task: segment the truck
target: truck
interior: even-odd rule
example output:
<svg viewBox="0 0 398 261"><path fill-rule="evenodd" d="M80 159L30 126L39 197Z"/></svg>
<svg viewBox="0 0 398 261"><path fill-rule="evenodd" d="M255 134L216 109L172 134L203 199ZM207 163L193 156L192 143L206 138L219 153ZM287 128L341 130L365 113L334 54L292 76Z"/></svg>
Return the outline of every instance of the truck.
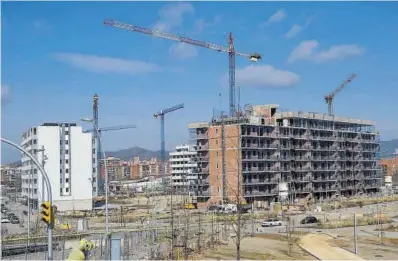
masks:
<svg viewBox="0 0 398 261"><path fill-rule="evenodd" d="M237 205L235 204L222 204L224 205L219 205L217 211L219 213L226 213L224 214L231 213L236 213L237 211Z"/></svg>

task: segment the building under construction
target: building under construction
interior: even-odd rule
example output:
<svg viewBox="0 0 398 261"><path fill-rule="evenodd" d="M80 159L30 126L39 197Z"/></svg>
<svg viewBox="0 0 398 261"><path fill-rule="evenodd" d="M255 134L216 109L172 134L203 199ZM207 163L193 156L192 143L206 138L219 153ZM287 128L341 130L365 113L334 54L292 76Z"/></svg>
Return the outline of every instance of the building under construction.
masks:
<svg viewBox="0 0 398 261"><path fill-rule="evenodd" d="M278 112L278 105L260 105L256 106L246 106L245 111L238 117L221 117L213 120L209 123L193 123L189 125L190 133L195 140L198 150L198 187L197 191L198 201L204 204L218 204L222 202L233 201L238 192L247 202L262 201L268 202L300 199L317 200L322 200L377 192L380 187L380 173L376 164L379 147L379 139L373 121L344 118L326 114L307 112Z"/></svg>

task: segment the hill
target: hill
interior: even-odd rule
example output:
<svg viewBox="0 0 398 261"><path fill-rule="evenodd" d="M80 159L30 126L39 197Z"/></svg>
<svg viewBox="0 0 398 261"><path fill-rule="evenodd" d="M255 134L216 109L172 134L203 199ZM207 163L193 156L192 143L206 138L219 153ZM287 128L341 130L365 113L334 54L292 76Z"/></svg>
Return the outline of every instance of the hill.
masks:
<svg viewBox="0 0 398 261"><path fill-rule="evenodd" d="M125 160L127 160L131 159L135 157L140 157L140 159L149 159L154 157L156 158L160 158L160 151L153 151L138 147L132 147L134 148L130 148L117 151L106 152L106 156L110 156L118 158ZM166 150L166 158L168 154Z"/></svg>
<svg viewBox="0 0 398 261"><path fill-rule="evenodd" d="M392 139L394 140L386 141L381 141L380 144L380 154L381 158L387 158L392 157L395 151L395 149L398 149L398 139Z"/></svg>

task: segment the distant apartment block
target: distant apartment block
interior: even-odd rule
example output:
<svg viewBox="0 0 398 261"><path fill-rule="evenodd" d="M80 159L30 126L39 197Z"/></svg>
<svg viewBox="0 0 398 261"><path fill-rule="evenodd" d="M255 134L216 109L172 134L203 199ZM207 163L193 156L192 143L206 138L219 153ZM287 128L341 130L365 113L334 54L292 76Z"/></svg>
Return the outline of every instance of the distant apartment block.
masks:
<svg viewBox="0 0 398 261"><path fill-rule="evenodd" d="M21 178L22 168L19 166L10 166L4 165L2 166L1 167L1 185L4 185L2 192L3 194L11 192L11 193L20 192L21 192L22 188Z"/></svg>
<svg viewBox="0 0 398 261"><path fill-rule="evenodd" d="M73 123L45 123L31 128L22 136L21 146L37 158L41 164L43 161L43 154L40 150L44 148L45 161L44 168L50 180L52 192L53 202L60 211L75 210L92 210L92 175L93 171L92 158L92 138L91 133L83 133L82 128ZM31 200L33 208L37 209L40 204L47 199L47 190L39 170L27 156L22 155L22 165L21 169L22 173L22 196L29 197Z"/></svg>
<svg viewBox="0 0 398 261"><path fill-rule="evenodd" d="M227 200L232 201L237 192L241 191L240 195L248 202L261 201L282 201L282 193L288 192L288 199L322 200L377 192L380 187L380 168L376 165L379 148L379 137L375 130L374 123L370 121L338 117L325 114L306 112L278 112L278 105L259 105L246 107L244 112L240 117L214 119L209 123L193 123L189 125L190 132L197 142L197 157L199 184L197 192L198 202L205 204L216 204Z"/></svg>
<svg viewBox="0 0 398 261"><path fill-rule="evenodd" d="M383 178L382 181L383 186L389 186L394 187L398 186L398 154L397 152L395 158L384 159L380 159L379 163L382 169Z"/></svg>
<svg viewBox="0 0 398 261"><path fill-rule="evenodd" d="M195 194L196 188L198 181L198 176L195 172L197 165L196 158L197 156L196 145L182 145L176 147L175 151L169 153L169 160L170 164L172 185L175 192L189 194L187 193Z"/></svg>
<svg viewBox="0 0 398 261"><path fill-rule="evenodd" d="M125 161L118 158L112 157L108 157L106 160L108 173L108 177L109 181L117 181L137 179L148 177L153 177L155 178L160 177L160 162L156 158L152 158L148 160L142 160L141 161L139 157L135 157L131 160ZM101 159L101 175L102 179L105 179L105 174L104 161L105 160ZM169 165L170 164L166 163L166 173L169 173Z"/></svg>

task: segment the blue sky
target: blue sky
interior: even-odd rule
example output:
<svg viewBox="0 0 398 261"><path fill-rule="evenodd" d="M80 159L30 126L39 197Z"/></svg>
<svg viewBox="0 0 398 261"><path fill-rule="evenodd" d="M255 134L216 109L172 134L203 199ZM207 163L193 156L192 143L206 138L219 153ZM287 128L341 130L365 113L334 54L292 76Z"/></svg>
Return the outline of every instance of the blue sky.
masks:
<svg viewBox="0 0 398 261"><path fill-rule="evenodd" d="M398 138L398 73L398 4L393 2L378 3L364 2L296 2L114 2L2 2L2 23L2 136L19 143L21 134L31 126L46 122L77 121L92 114L92 94L98 93L100 101L100 125L105 126L136 124L137 129L104 133L104 147L109 150L139 146L150 149L159 149L159 122L151 116L160 109L184 102L186 108L166 116L166 145L169 149L188 140L187 123L194 121L209 121L214 108L219 109L218 93L222 93L221 105L225 111L228 107L228 90L224 77L228 70L228 58L226 54L169 41L102 25L103 20L108 18L145 27L156 28L225 46L228 32L234 32L236 50L244 53L259 52L264 58L254 65L244 58L237 57L236 84L241 86L241 104L257 104L278 103L283 110L293 110L327 112L323 96L334 89L352 73L357 73L357 78L335 98L335 115L375 120L384 140ZM2 148L2 162L18 159L18 153L11 149Z"/></svg>

